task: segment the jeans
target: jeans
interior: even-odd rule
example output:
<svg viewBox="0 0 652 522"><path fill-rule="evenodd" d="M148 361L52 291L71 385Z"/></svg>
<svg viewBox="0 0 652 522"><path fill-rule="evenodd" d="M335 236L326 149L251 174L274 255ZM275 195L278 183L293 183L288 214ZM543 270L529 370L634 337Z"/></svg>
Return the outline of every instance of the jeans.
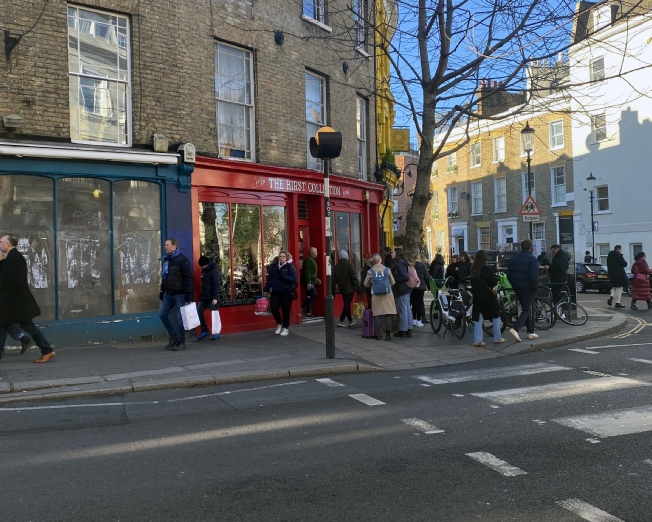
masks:
<svg viewBox="0 0 652 522"><path fill-rule="evenodd" d="M395 300L398 316L399 314L399 331L407 331L412 329L412 324L410 306L410 294L405 294L405 295L395 298Z"/></svg>
<svg viewBox="0 0 652 522"><path fill-rule="evenodd" d="M210 332L206 322L205 317L205 311L207 308L213 309L211 306L212 300L210 299L206 301L200 300L197 305L197 310L199 318L200 324L201 332ZM217 307L214 308L217 309Z"/></svg>
<svg viewBox="0 0 652 522"><path fill-rule="evenodd" d="M482 314L480 312L478 320L474 325L474 331L473 333L474 343L481 343L483 339L483 332L482 328L483 318ZM500 317L492 318L492 324L494 340L496 341L501 339L501 322Z"/></svg>
<svg viewBox="0 0 652 522"><path fill-rule="evenodd" d="M170 340L178 340L180 344L185 344L185 332L181 318L180 309L185 303L184 294L171 295L166 292L164 294L159 316L169 335ZM174 311L176 326L171 322L169 317L172 311Z"/></svg>
<svg viewBox="0 0 652 522"><path fill-rule="evenodd" d="M412 318L415 320L422 321L425 317L425 313L424 296L425 290L414 288L410 295L410 300L412 307Z"/></svg>
<svg viewBox="0 0 652 522"><path fill-rule="evenodd" d="M354 294L342 294L343 302L343 307L342 311L340 315L340 322L343 322L345 318L348 318L348 322L353 322L351 310L351 305L353 298Z"/></svg>
<svg viewBox="0 0 652 522"><path fill-rule="evenodd" d="M46 354L53 351L50 345L43 335L33 322L31 319L27 321L19 323L20 328L32 338L34 342L40 349L42 354ZM6 341L7 334L11 331L13 337L13 333L16 330L14 325L0 325L0 347L4 348Z"/></svg>
<svg viewBox="0 0 652 522"><path fill-rule="evenodd" d="M304 304L305 314L312 314L312 304L316 297L316 288L314 284L312 284L310 290L306 289L306 298Z"/></svg>
<svg viewBox="0 0 652 522"><path fill-rule="evenodd" d="M514 325L514 329L518 332L521 327L526 326L527 333L534 333L534 326L533 317L531 311L534 292L528 290L524 291L515 289L518 301L521 304L522 310Z"/></svg>
<svg viewBox="0 0 652 522"><path fill-rule="evenodd" d="M282 325L283 328L289 328L290 320L290 314L292 302L292 291L288 291L279 293L272 292L270 298L270 309L277 324Z"/></svg>

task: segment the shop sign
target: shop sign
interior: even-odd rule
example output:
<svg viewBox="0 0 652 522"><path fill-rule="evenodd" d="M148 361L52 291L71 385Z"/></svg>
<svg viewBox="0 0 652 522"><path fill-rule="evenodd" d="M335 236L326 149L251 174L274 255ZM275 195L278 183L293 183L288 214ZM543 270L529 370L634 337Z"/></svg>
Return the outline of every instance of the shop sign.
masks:
<svg viewBox="0 0 652 522"><path fill-rule="evenodd" d="M324 184L319 182L301 181L289 179L270 177L256 177L252 187L253 189L270 190L282 192L288 192L310 194L324 194ZM343 190L338 186L329 186L329 196L350 197L350 191L347 187Z"/></svg>

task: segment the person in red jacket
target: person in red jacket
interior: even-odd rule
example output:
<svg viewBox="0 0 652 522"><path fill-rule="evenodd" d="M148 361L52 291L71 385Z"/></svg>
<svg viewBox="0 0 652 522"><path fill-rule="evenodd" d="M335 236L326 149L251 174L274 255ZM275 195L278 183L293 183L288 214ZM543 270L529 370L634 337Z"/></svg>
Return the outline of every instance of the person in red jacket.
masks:
<svg viewBox="0 0 652 522"><path fill-rule="evenodd" d="M637 300L641 300L646 301L649 310L652 306L649 280L650 270L646 258L645 252L639 252L635 257L635 261L632 267L633 283L631 310L638 310L636 303Z"/></svg>

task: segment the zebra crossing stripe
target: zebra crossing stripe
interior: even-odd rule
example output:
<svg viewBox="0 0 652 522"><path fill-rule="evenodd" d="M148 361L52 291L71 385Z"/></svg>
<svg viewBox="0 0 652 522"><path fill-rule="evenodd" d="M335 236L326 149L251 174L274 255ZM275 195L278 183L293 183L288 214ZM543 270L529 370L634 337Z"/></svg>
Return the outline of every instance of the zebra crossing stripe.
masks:
<svg viewBox="0 0 652 522"><path fill-rule="evenodd" d="M373 398L365 394L352 394L348 396L363 403L369 405L367 406L385 405L385 403L376 399Z"/></svg>
<svg viewBox="0 0 652 522"><path fill-rule="evenodd" d="M652 431L652 406L644 406L629 409L615 410L599 414L568 417L553 419L558 424L580 430L600 438L604 438Z"/></svg>
<svg viewBox="0 0 652 522"><path fill-rule="evenodd" d="M422 431L426 434L435 434L444 433L444 430L438 428L422 420L415 418L408 418L406 419L401 419L402 422L406 424L414 427Z"/></svg>
<svg viewBox="0 0 652 522"><path fill-rule="evenodd" d="M652 364L652 360L643 359L633 358L628 359L628 360L636 362L646 363L648 364Z"/></svg>
<svg viewBox="0 0 652 522"><path fill-rule="evenodd" d="M555 502L559 506L590 522L623 522L622 520L579 499L575 498Z"/></svg>
<svg viewBox="0 0 652 522"><path fill-rule="evenodd" d="M472 395L501 404L514 404L533 401L555 399L563 397L637 387L651 385L644 382L622 377L602 377L593 379L588 379L530 387L507 389L490 392L472 393Z"/></svg>
<svg viewBox="0 0 652 522"><path fill-rule="evenodd" d="M466 453L466 455L473 459L507 477L510 477L527 474L528 473L517 467L513 466L489 453L485 452Z"/></svg>
<svg viewBox="0 0 652 522"><path fill-rule="evenodd" d="M568 350L570 351L574 351L582 353L593 354L598 354L601 352L598 352L590 350L578 348L572 348Z"/></svg>
<svg viewBox="0 0 652 522"><path fill-rule="evenodd" d="M340 387L345 386L344 384L331 380L333 379L327 378L317 378L316 381L329 387Z"/></svg>
<svg viewBox="0 0 652 522"><path fill-rule="evenodd" d="M547 363L535 363L531 364L508 367L470 371L452 372L440 374L433 376L427 375L415 376L416 379L432 384L443 384L500 378L528 375L569 370L574 368Z"/></svg>

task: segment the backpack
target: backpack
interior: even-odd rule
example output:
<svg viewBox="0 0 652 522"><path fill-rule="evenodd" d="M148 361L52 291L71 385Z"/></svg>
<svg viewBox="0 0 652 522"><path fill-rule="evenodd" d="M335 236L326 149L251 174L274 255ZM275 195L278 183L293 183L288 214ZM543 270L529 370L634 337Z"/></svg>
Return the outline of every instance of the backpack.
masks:
<svg viewBox="0 0 652 522"><path fill-rule="evenodd" d="M372 290L374 295L385 295L390 293L391 289L390 283L388 275L389 274L389 270L386 266L383 271L372 270Z"/></svg>
<svg viewBox="0 0 652 522"><path fill-rule="evenodd" d="M416 270L414 266L408 264L408 280L406 284L408 288L418 288L421 283L418 275Z"/></svg>

